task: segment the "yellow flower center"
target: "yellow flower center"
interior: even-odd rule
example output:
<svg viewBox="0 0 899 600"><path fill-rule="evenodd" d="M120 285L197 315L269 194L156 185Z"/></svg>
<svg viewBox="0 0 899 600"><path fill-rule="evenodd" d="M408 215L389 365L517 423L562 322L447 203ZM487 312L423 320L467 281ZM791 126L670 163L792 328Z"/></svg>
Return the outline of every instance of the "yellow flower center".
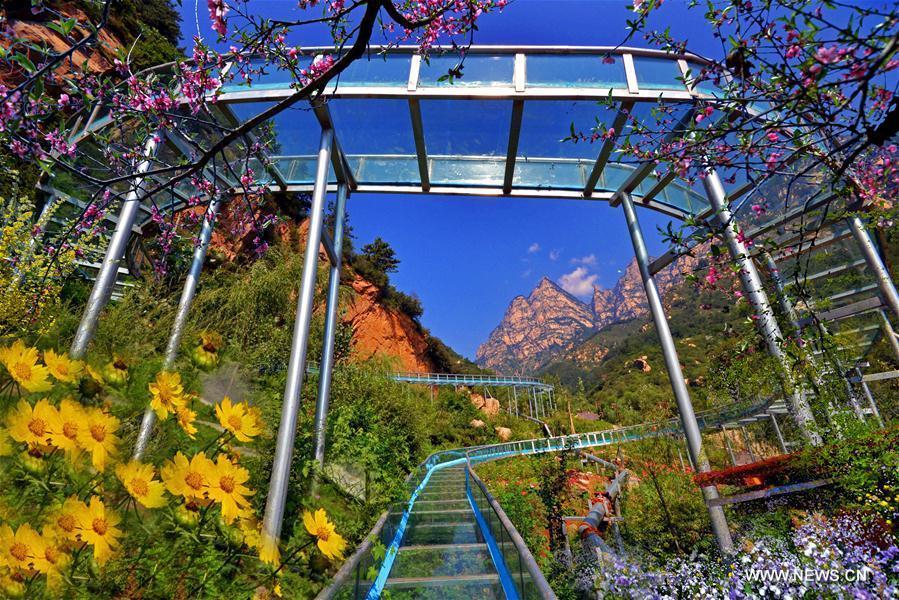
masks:
<svg viewBox="0 0 899 600"><path fill-rule="evenodd" d="M242 426L242 419L237 414L231 414L227 420L229 425L232 429L237 431L241 430Z"/></svg>
<svg viewBox="0 0 899 600"><path fill-rule="evenodd" d="M149 491L148 483L143 479L139 478L135 478L131 480L131 489L134 495L142 497L148 495Z"/></svg>
<svg viewBox="0 0 899 600"><path fill-rule="evenodd" d="M105 518L95 518L92 522L92 528L94 532L101 536L105 535L108 529L108 524Z"/></svg>
<svg viewBox="0 0 899 600"><path fill-rule="evenodd" d="M32 377L32 365L22 362L18 362L13 365L12 369L12 373L15 378L19 380L29 381Z"/></svg>
<svg viewBox="0 0 899 600"><path fill-rule="evenodd" d="M72 532L75 528L75 519L73 515L65 514L60 516L57 520L57 525L63 530L67 532Z"/></svg>
<svg viewBox="0 0 899 600"><path fill-rule="evenodd" d="M184 479L185 483L190 487L195 490L201 490L203 483L203 478L201 474L196 472L188 472Z"/></svg>
<svg viewBox="0 0 899 600"><path fill-rule="evenodd" d="M60 363L56 365L56 370L59 375L68 376L69 372L68 367L64 364Z"/></svg>
<svg viewBox="0 0 899 600"><path fill-rule="evenodd" d="M95 424L90 427L90 431L91 435L95 441L99 442L103 442L106 436L106 427L101 424Z"/></svg>
<svg viewBox="0 0 899 600"><path fill-rule="evenodd" d="M32 418L28 424L28 428L31 433L38 437L42 437L46 431L46 423L42 419L38 418Z"/></svg>
<svg viewBox="0 0 899 600"><path fill-rule="evenodd" d="M323 526L319 526L316 530L316 534L315 534L317 538L323 541L328 541L331 533L327 527Z"/></svg>
<svg viewBox="0 0 899 600"><path fill-rule="evenodd" d="M230 494L234 491L235 487L235 482L233 477L229 475L221 477L219 483L220 488L225 492Z"/></svg>
<svg viewBox="0 0 899 600"><path fill-rule="evenodd" d="M26 545L22 543L18 542L14 542L11 546L9 550L10 555L14 558L19 561L24 561L28 556L28 550Z"/></svg>
<svg viewBox="0 0 899 600"><path fill-rule="evenodd" d="M76 439L78 427L76 423L67 422L64 423L62 431L64 436L69 439Z"/></svg>
<svg viewBox="0 0 899 600"><path fill-rule="evenodd" d="M52 564L56 564L60 556L60 554L55 546L46 546L44 550L44 556L46 560Z"/></svg>

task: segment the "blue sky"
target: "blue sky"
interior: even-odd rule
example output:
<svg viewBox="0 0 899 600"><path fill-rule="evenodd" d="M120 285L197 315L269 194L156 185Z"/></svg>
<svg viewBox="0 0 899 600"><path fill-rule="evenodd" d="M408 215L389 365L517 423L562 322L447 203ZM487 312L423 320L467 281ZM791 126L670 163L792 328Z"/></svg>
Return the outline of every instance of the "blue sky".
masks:
<svg viewBox="0 0 899 600"><path fill-rule="evenodd" d="M390 277L398 289L419 295L425 310L422 323L462 355L473 358L477 347L500 321L512 297L528 294L543 276L567 283L570 289L584 291L588 301L591 282L604 287L612 286L633 256L621 209L613 209L603 202L554 199L484 198L410 195L359 195L351 197L348 208L358 248L380 235L394 247L401 262L399 271ZM530 45L615 45L624 38L627 19L634 17L624 0L515 0L500 14L486 16L480 21L475 43ZM688 41L693 51L712 55L717 48L702 17L703 9L686 10L686 2L669 0L658 16L672 26L672 34ZM196 13L200 16L200 32L210 38L205 0L182 0L183 30L186 38L197 33ZM644 209L639 213L652 255L665 251L655 227L665 225L670 218ZM285 7L296 6L295 0L251 0L249 8L260 15L286 14ZM302 43L309 46L326 42L320 33L313 32ZM641 45L642 39L629 45Z"/></svg>

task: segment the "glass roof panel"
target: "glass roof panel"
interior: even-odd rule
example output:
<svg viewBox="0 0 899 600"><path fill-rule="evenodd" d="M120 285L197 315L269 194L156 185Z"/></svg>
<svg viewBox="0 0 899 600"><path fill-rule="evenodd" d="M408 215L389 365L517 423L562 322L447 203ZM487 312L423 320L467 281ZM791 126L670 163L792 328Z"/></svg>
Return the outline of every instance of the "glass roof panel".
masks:
<svg viewBox="0 0 899 600"><path fill-rule="evenodd" d="M608 57L614 62L606 63L603 56L576 54L565 55L555 54L528 54L526 58L526 79L528 87L604 88L627 88L622 56L614 55Z"/></svg>
<svg viewBox="0 0 899 600"><path fill-rule="evenodd" d="M634 55L634 64L636 72L638 86L642 89L668 89L682 91L686 91L683 76L675 59Z"/></svg>
<svg viewBox="0 0 899 600"><path fill-rule="evenodd" d="M692 84L695 92L716 97L722 97L724 93L719 85L713 79L713 74L706 72L704 66L698 63L688 61L688 75L687 82Z"/></svg>
<svg viewBox="0 0 899 600"><path fill-rule="evenodd" d="M329 89L344 87L371 86L404 87L408 86L408 81L411 62L411 54L393 54L379 55L375 54L368 57L363 57L351 63L338 77Z"/></svg>
<svg viewBox="0 0 899 600"><path fill-rule="evenodd" d="M449 86L458 87L511 87L513 83L514 56L509 54L495 56L480 54L470 54L466 56L462 68L462 77L453 79L452 84L446 76L448 72L459 65L459 56L449 54L447 55L432 55L427 63L422 61L420 71L419 85L423 87Z"/></svg>

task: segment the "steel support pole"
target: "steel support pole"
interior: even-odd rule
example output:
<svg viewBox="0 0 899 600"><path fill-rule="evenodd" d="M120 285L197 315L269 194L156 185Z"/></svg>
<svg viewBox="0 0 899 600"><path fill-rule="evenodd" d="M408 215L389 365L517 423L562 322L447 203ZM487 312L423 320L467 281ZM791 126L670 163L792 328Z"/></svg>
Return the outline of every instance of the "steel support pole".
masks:
<svg viewBox="0 0 899 600"><path fill-rule="evenodd" d="M776 417L774 413L769 413L772 424L774 430L780 446L783 453L786 454L788 453L787 447L778 423Z"/></svg>
<svg viewBox="0 0 899 600"><path fill-rule="evenodd" d="M325 200L333 137L332 129L324 129L322 133L318 155L301 283L298 298L292 345L271 474L262 529L262 552L273 555L277 550L287 497L291 463L293 454L305 367L317 274L317 265L322 229Z"/></svg>
<svg viewBox="0 0 899 600"><path fill-rule="evenodd" d="M513 392L513 396L515 409L515 414L516 416L520 416L518 403L517 392L517 386L513 386L512 388Z"/></svg>
<svg viewBox="0 0 899 600"><path fill-rule="evenodd" d="M864 380L860 368L856 367L855 372L859 379L859 383L868 402L871 412L878 424L881 428L885 426L884 421L877 407L873 396L868 385Z"/></svg>
<svg viewBox="0 0 899 600"><path fill-rule="evenodd" d="M744 442L746 448L750 458L750 462L756 462L757 458L751 446L751 441L747 430L745 426L741 426L741 432Z"/></svg>
<svg viewBox="0 0 899 600"><path fill-rule="evenodd" d="M336 261L330 265L328 294L326 310L322 356L319 375L319 384L314 426L315 438L314 458L321 468L324 464L327 417L334 360L334 342L337 325L340 279L342 264L342 248L344 233L344 219L348 190L346 183L341 183L338 187L334 216L333 249ZM433 386L431 386L432 403L433 405Z"/></svg>
<svg viewBox="0 0 899 600"><path fill-rule="evenodd" d="M733 466L737 466L737 461L728 437L726 427L722 424L721 430L724 443L730 459Z"/></svg>
<svg viewBox="0 0 899 600"><path fill-rule="evenodd" d="M743 289L757 318L755 322L768 348L769 353L780 362L785 392L789 397L794 419L806 440L811 444L816 446L822 443L811 409L792 376L789 361L781 345L783 336L774 316L758 272L744 244L737 236L736 222L726 202L726 195L720 179L715 171L710 169L703 180L710 204L723 225L722 234L727 244L731 257L740 267L739 274Z"/></svg>
<svg viewBox="0 0 899 600"><path fill-rule="evenodd" d="M110 299L117 278L119 265L125 253L140 206L144 198L144 179L142 175L150 168L152 159L155 155L159 144L157 136L152 136L145 143L143 151L145 157L137 166L132 186L125 198L118 216L118 222L106 250L103 260L86 305L69 353L72 358L82 359L96 330L100 314Z"/></svg>
<svg viewBox="0 0 899 600"><path fill-rule="evenodd" d="M186 277L168 342L162 368L167 371L172 369L177 357L187 320L205 260L220 205L219 197L214 197L210 202L203 220L200 235L194 250L191 266ZM148 406L143 416L134 449L133 456L138 461L143 455L151 436L155 422L155 411Z"/></svg>
<svg viewBox="0 0 899 600"><path fill-rule="evenodd" d="M884 310L880 309L878 311L881 321L881 325L884 335L890 344L896 362L899 364L899 338L891 324L888 316Z"/></svg>
<svg viewBox="0 0 899 600"><path fill-rule="evenodd" d="M847 219L850 228L855 239L863 253L866 262L876 279L883 299L895 318L899 318L899 294L889 272L880 255L874 242L860 217L852 216Z"/></svg>
<svg viewBox="0 0 899 600"><path fill-rule="evenodd" d="M664 312L664 308L655 282L649 270L649 256L633 203L629 194L622 194L622 205L649 306L660 343L670 382L677 404L681 423L687 443L690 460L696 472L705 472L710 470L709 463L702 446L702 440L699 427L681 368L673 338ZM713 531L720 549L728 554L733 551L733 543L722 506L707 506ZM716 486L704 486L702 492L706 502L719 498Z"/></svg>

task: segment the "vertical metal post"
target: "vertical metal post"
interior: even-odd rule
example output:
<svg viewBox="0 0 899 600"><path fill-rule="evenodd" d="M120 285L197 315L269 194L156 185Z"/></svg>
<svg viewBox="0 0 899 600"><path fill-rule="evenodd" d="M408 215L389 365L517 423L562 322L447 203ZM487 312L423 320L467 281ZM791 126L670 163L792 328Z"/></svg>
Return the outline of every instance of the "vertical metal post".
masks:
<svg viewBox="0 0 899 600"><path fill-rule="evenodd" d="M512 387L515 410L515 415L518 416L520 415L517 394L517 385Z"/></svg>
<svg viewBox="0 0 899 600"><path fill-rule="evenodd" d="M319 377L319 384L314 426L315 438L314 458L320 467L324 465L326 426L333 366L334 362L334 341L336 332L339 297L340 277L342 266L342 249L344 233L344 219L348 190L346 183L341 183L338 187L334 216L333 249L335 261L330 265L328 295L326 309L322 356ZM433 386L431 386L431 399L433 405Z"/></svg>
<svg viewBox="0 0 899 600"><path fill-rule="evenodd" d="M770 418L780 446L783 453L787 455L788 450L784 439L775 415L774 413L769 413Z"/></svg>
<svg viewBox="0 0 899 600"><path fill-rule="evenodd" d="M322 133L318 154L307 241L290 357L279 425L262 529L262 551L266 553L276 553L280 536L287 496L291 463L293 454L305 367L317 272L317 264L322 228L324 207L333 137L332 129L324 129Z"/></svg>
<svg viewBox="0 0 899 600"><path fill-rule="evenodd" d="M855 372L858 377L860 386L868 402L871 412L878 424L881 428L885 426L884 421L877 407L873 396L868 385L864 380L863 375L860 369L856 366Z"/></svg>
<svg viewBox="0 0 899 600"><path fill-rule="evenodd" d="M137 166L132 186L123 203L118 216L118 222L109 243L71 347L69 353L72 358L79 359L83 358L96 329L99 316L110 299L117 278L119 265L125 253L140 206L144 198L144 179L142 175L150 168L152 159L155 155L159 142L158 134L146 140L144 147L144 158Z"/></svg>
<svg viewBox="0 0 899 600"><path fill-rule="evenodd" d="M881 321L881 325L884 334L891 346L895 360L899 365L899 337L894 330L887 314L883 309L879 309L878 311Z"/></svg>
<svg viewBox="0 0 899 600"><path fill-rule="evenodd" d="M793 416L807 441L816 446L822 443L811 409L792 376L789 361L781 345L782 334L773 314L757 270L743 242L738 239L735 220L726 202L724 188L716 172L710 168L703 179L704 186L711 206L722 223L722 234L727 244L731 257L740 267L739 274L743 289L757 318L756 324L767 345L769 353L780 362L784 388L789 397Z"/></svg>
<svg viewBox="0 0 899 600"><path fill-rule="evenodd" d="M740 427L745 446L749 455L751 462L756 462L757 458L752 448L751 444L751 440L749 436L748 432L745 426L741 425Z"/></svg>
<svg viewBox="0 0 899 600"><path fill-rule="evenodd" d="M728 437L726 427L722 424L721 429L722 435L724 442L726 448L730 459L733 466L737 466L737 461Z"/></svg>
<svg viewBox="0 0 899 600"><path fill-rule="evenodd" d="M177 357L187 320L205 260L220 205L220 200L217 196L212 198L203 219L200 235L194 250L191 266L186 277L168 342L162 368L167 371L172 369ZM148 407L143 416L134 449L133 456L138 461L143 455L151 436L155 421L155 411Z"/></svg>
<svg viewBox="0 0 899 600"><path fill-rule="evenodd" d="M892 312L894 317L899 318L899 295L889 272L880 255L874 242L866 229L861 217L853 216L847 219L852 233L862 252L869 268L875 276L884 301Z"/></svg>
<svg viewBox="0 0 899 600"><path fill-rule="evenodd" d="M705 472L710 470L709 463L702 446L702 440L698 424L684 378L675 346L656 284L649 270L649 257L634 205L629 194L621 194L621 201L635 253L650 310L660 342L670 382L677 404L691 462L696 472ZM728 553L733 552L733 542L722 507L707 505L713 530L720 549ZM702 492L706 502L718 498L716 486L704 486Z"/></svg>

